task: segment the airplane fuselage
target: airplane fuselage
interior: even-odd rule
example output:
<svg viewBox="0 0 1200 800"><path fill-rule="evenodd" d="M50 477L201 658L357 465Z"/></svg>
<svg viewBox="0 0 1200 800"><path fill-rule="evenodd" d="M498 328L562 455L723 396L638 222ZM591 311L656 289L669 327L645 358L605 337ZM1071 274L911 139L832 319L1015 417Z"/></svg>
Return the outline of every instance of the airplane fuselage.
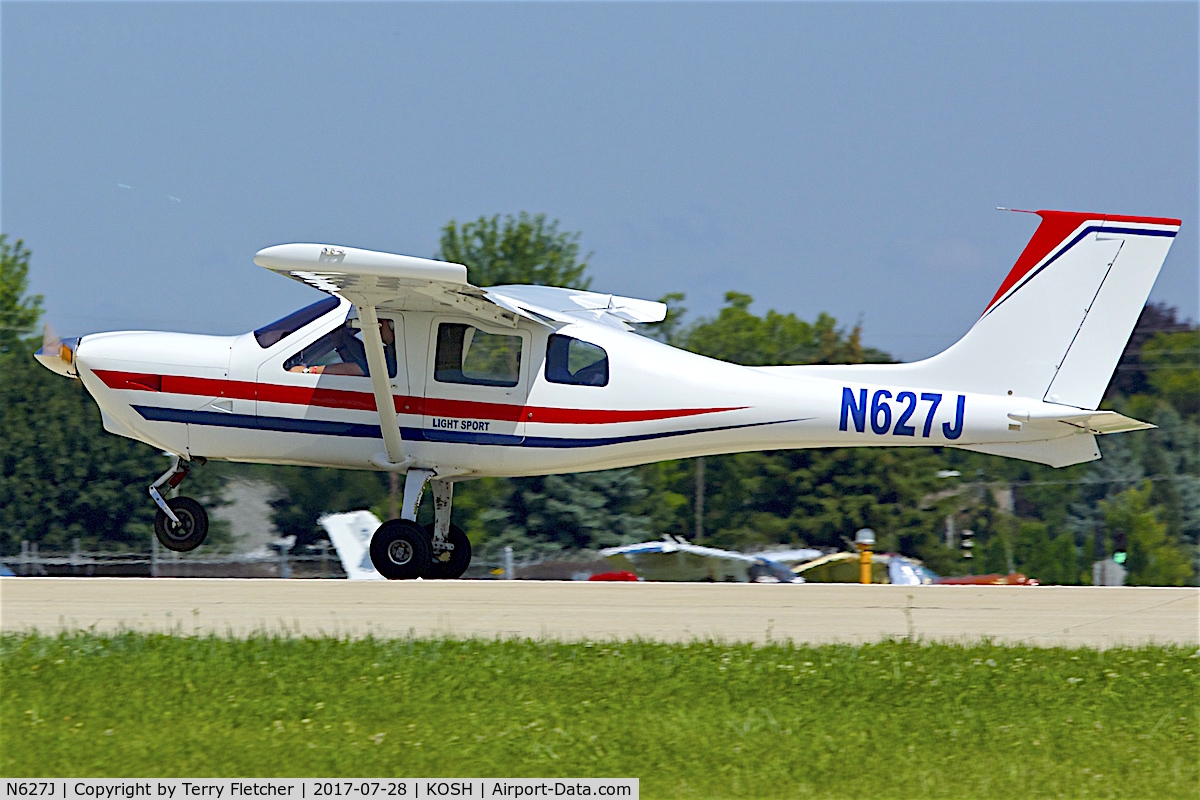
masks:
<svg viewBox="0 0 1200 800"><path fill-rule="evenodd" d="M1039 399L958 392L946 386L883 385L820 377L802 368L750 368L703 357L603 323L574 322L554 330L522 319L513 327L491 328L470 317L420 312L379 314L393 321L398 368L390 383L406 453L416 467L436 468L442 476L521 476L623 467L666 459L744 451L818 447L889 446L968 446L1047 440L1047 433L1021 422L1055 410ZM381 446L380 420L368 376L308 373L285 367L300 352L342 326L351 307L344 300L331 311L265 348L254 333L227 337L145 332L86 335L77 346L74 368L101 408L106 429L191 458L371 469ZM520 339L513 386L438 380L438 327L457 324ZM548 380L547 349L552 333L600 348L608 359L605 385L574 385Z"/></svg>

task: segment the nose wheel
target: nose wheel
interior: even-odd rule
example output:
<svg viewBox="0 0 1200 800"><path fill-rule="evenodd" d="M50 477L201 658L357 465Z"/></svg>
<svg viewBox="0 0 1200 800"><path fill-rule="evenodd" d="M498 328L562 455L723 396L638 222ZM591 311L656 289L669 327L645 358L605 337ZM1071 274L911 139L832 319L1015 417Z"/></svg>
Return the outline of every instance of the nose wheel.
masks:
<svg viewBox="0 0 1200 800"><path fill-rule="evenodd" d="M176 497L165 501L175 516L177 521L172 521L162 509L157 512L154 525L156 537L164 547L177 552L187 552L195 549L205 540L208 529L208 516L203 507L196 501L187 497Z"/></svg>

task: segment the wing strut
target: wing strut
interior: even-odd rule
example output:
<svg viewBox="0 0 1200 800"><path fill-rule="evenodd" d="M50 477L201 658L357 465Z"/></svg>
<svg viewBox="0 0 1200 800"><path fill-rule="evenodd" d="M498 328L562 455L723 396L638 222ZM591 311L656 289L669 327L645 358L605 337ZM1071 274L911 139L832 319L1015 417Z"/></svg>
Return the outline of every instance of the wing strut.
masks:
<svg viewBox="0 0 1200 800"><path fill-rule="evenodd" d="M376 309L374 305L363 303L356 303L358 310L372 386L380 421L385 452L372 458L372 462L383 469L399 471L410 463L404 456L398 417L394 403ZM401 354L397 353L398 367Z"/></svg>

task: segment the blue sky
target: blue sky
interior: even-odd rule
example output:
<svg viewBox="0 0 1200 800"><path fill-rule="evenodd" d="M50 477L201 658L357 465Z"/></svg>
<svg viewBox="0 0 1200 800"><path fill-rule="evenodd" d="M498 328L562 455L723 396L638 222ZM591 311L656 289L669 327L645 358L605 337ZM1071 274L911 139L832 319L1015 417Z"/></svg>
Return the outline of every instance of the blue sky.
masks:
<svg viewBox="0 0 1200 800"><path fill-rule="evenodd" d="M3 3L0 15L0 226L33 249L32 289L46 296L47 318L63 335L129 327L227 333L251 329L316 296L252 264L257 249L285 241L319 241L427 256L435 253L441 225L495 213L542 212L582 235L596 289L649 298L683 290L693 315L715 313L727 289L752 294L756 310L794 311L806 319L826 310L848 325L861 319L866 342L909 360L942 350L971 326L1031 234L1037 218L994 211L995 205L1182 217L1184 225L1152 297L1199 314L1197 4L798 3L794 4L582 3Z"/></svg>

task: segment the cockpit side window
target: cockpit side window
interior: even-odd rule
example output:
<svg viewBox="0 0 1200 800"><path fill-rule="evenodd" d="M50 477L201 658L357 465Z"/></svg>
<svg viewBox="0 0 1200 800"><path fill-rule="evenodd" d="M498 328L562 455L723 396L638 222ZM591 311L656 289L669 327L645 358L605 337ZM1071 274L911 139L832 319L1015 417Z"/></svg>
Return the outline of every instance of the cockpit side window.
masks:
<svg viewBox="0 0 1200 800"><path fill-rule="evenodd" d="M551 334L548 341L545 374L547 381L560 384L594 386L606 386L609 379L609 364L606 351L598 346L572 337L556 334Z"/></svg>
<svg viewBox="0 0 1200 800"><path fill-rule="evenodd" d="M285 370L292 372L355 376L369 376L365 345L362 339L362 332L354 327L354 321L348 319L345 323L285 360L283 366ZM394 322L389 319L380 320L380 330L389 377L396 377L397 367Z"/></svg>
<svg viewBox="0 0 1200 800"><path fill-rule="evenodd" d="M261 347L265 349L273 346L286 337L336 308L340 302L338 298L330 296L309 305L267 325L254 331L255 338Z"/></svg>

